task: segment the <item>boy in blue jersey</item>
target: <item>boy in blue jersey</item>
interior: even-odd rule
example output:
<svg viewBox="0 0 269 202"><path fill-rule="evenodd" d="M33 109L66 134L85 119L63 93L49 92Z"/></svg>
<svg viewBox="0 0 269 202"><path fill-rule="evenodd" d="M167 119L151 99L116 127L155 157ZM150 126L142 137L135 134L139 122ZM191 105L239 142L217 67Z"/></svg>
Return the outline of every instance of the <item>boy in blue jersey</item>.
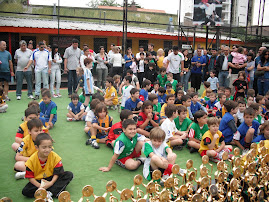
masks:
<svg viewBox="0 0 269 202"><path fill-rule="evenodd" d="M223 117L222 118L220 122L219 130L221 131L224 137L225 144L234 144L233 138L235 133L237 132L237 129L234 117L232 116L235 115L237 113L238 109L238 103L234 101L230 100L224 102L224 106L227 111Z"/></svg>
<svg viewBox="0 0 269 202"><path fill-rule="evenodd" d="M213 91L212 93L210 93L209 99L210 100L206 101L206 108L209 115L214 116L216 115L216 111L218 111L214 109L216 103L217 103L216 95Z"/></svg>
<svg viewBox="0 0 269 202"><path fill-rule="evenodd" d="M67 116L67 121L77 121L82 120L83 116L87 114L84 114L85 107L84 106L80 101L79 103L79 98L78 94L72 94L71 97L71 101L67 107L68 111Z"/></svg>
<svg viewBox="0 0 269 202"><path fill-rule="evenodd" d="M234 136L233 138L235 143L239 148L243 150L242 154L243 153L244 154L248 152L253 139L258 135L260 123L259 125L258 121L254 120L255 114L255 110L252 108L247 108L244 112L244 122L238 127L237 131L238 131Z"/></svg>
<svg viewBox="0 0 269 202"><path fill-rule="evenodd" d="M139 114L141 111L141 107L143 103L139 98L139 90L135 88L132 88L130 92L131 96L125 103L125 109L127 109L133 112L133 114Z"/></svg>
<svg viewBox="0 0 269 202"><path fill-rule="evenodd" d="M48 129L52 129L55 124L57 120L57 104L52 101L51 100L51 95L50 91L45 91L42 93L42 97L43 101L39 104L41 112L40 114L40 116L42 112L42 117L44 117L46 122L45 124L47 128Z"/></svg>
<svg viewBox="0 0 269 202"><path fill-rule="evenodd" d="M259 142L262 140L269 140L269 121L265 121L260 127L260 133L255 139L254 138L252 142L258 143Z"/></svg>
<svg viewBox="0 0 269 202"><path fill-rule="evenodd" d="M136 170L140 165L144 163L145 159L140 157L141 153L141 150L144 144L145 137L138 134L137 133L136 127L136 123L134 120L130 119L126 119L122 124L123 133L117 138L114 144L114 153L109 163L108 167L102 167L98 169L101 171L106 172L110 171L112 167L115 163L122 167L127 169L128 170ZM133 159L135 158L136 160Z"/></svg>
<svg viewBox="0 0 269 202"><path fill-rule="evenodd" d="M157 94L158 98L158 102L162 105L161 106L166 102L166 96L168 96L164 93L166 93L166 89L163 87L159 87L158 92L158 96Z"/></svg>
<svg viewBox="0 0 269 202"><path fill-rule="evenodd" d="M151 81L147 79L145 79L142 84L142 88L143 87L140 91L139 95L139 99L144 102L144 101L148 100L148 90L150 90L151 86Z"/></svg>
<svg viewBox="0 0 269 202"><path fill-rule="evenodd" d="M206 112L207 114L207 112L206 108L201 105L198 101L199 101L198 93L192 93L191 96L191 101L192 99L190 108L193 115L194 114L196 114L194 113L200 110L202 110Z"/></svg>

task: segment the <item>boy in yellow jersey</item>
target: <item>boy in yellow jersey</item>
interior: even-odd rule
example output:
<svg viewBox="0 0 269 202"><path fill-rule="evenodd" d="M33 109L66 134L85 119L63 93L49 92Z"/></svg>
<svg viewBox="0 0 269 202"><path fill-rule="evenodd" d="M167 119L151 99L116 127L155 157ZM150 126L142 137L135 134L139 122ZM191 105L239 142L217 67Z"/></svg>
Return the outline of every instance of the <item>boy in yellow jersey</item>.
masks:
<svg viewBox="0 0 269 202"><path fill-rule="evenodd" d="M175 101L175 96L174 94L171 94L167 95L166 99L166 103L163 104L161 108L160 114L161 122L160 120L161 124L167 117L165 114L165 108L168 107L166 106L170 104L173 105Z"/></svg>
<svg viewBox="0 0 269 202"><path fill-rule="evenodd" d="M200 147L199 152L201 156L205 155L209 156L210 160L217 163L218 162L222 160L222 155L225 150L229 153L230 153L233 149L231 145L225 145L224 137L219 129L220 120L216 117L210 117L207 122L209 130L202 136L202 139L200 143ZM229 155L229 158L233 157L231 156L233 155Z"/></svg>
<svg viewBox="0 0 269 202"><path fill-rule="evenodd" d="M36 136L35 143L35 147L37 151L29 158L25 164L26 166L26 171L25 178L29 178L29 183L23 188L22 193L25 196L30 197L34 197L34 193L38 188L42 188L46 189L47 193L47 198L52 200L51 196L57 197L66 187L73 178L73 173L68 171L64 171L63 166L61 161L61 157L52 151L52 138L46 133L42 133Z"/></svg>
<svg viewBox="0 0 269 202"><path fill-rule="evenodd" d="M105 99L105 104L108 106L113 106L113 109L116 110L118 103L118 99L117 92L113 85L113 78L110 77L106 79L106 92L104 97Z"/></svg>

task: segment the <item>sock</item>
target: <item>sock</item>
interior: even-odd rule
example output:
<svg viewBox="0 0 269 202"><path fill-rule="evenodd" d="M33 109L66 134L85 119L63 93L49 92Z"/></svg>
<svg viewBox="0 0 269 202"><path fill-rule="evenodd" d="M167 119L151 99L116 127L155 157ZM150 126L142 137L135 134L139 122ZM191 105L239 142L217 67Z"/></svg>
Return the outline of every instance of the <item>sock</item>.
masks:
<svg viewBox="0 0 269 202"><path fill-rule="evenodd" d="M251 143L249 143L245 142L245 149L250 149Z"/></svg>
<svg viewBox="0 0 269 202"><path fill-rule="evenodd" d="M211 158L216 158L214 159L219 158L219 153L215 153L217 154Z"/></svg>
<svg viewBox="0 0 269 202"><path fill-rule="evenodd" d="M173 164L172 166L172 164L168 164L168 166L166 170L165 168L163 175L171 175L172 171Z"/></svg>
<svg viewBox="0 0 269 202"><path fill-rule="evenodd" d="M97 143L101 142L100 141L100 139L96 139Z"/></svg>

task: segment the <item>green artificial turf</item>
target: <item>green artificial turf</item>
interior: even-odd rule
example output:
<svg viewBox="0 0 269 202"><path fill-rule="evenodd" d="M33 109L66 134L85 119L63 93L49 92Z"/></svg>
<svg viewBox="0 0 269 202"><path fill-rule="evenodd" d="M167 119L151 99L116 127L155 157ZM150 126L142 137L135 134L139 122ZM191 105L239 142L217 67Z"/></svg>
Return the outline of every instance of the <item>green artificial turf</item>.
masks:
<svg viewBox="0 0 269 202"><path fill-rule="evenodd" d="M63 89L61 92L63 96L62 98L51 98L57 104L58 110L58 120L54 128L50 132L55 141L54 146L54 151L62 157L63 166L66 171L72 171L74 175L74 178L68 186L66 190L70 192L72 201L78 201L82 195L81 192L82 188L86 185L93 185L95 195L102 195L106 190L105 185L109 180L113 180L117 183L117 187L120 191L125 188L130 188L133 184L133 177L137 174L142 175L142 165L137 171L128 171L116 165L114 165L111 171L106 173L98 171L98 167L107 166L112 155L112 150L103 145L97 150L85 144L87 137L83 130L85 123L83 122L67 122L66 120L67 106L71 100L67 96L67 90ZM25 198L21 193L21 191L28 181L27 179L21 180L15 180L13 168L15 161L14 157L15 153L11 148L11 144L14 142L15 136L18 126L22 123L21 118L24 114L24 111L27 107L28 102L30 101L27 97L26 92L23 92L22 99L18 101L15 96L15 92L10 92L9 96L12 100L6 104L10 105L6 113L0 113L1 143L0 141L1 162L0 171L1 175L0 180L0 198L6 196L11 198L15 201L33 201L33 199ZM174 151L177 155L176 163L179 164L181 168L186 168L186 162L188 159L192 159L195 167L199 170L201 163L201 158L198 153L190 154L188 149L185 148L181 151ZM119 122L119 115L117 111L109 110L109 115L113 117L113 123ZM216 164L213 163L214 167L213 174L216 169ZM149 182L144 179L143 181L145 184ZM93 201L92 196L89 200ZM206 166L208 167L210 172L210 166Z"/></svg>

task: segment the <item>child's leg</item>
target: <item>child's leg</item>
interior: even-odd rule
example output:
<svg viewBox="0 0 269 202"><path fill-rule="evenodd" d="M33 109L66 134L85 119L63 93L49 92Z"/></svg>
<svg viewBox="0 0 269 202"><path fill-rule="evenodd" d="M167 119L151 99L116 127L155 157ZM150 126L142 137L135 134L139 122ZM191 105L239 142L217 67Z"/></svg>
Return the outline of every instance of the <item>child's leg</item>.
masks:
<svg viewBox="0 0 269 202"><path fill-rule="evenodd" d="M25 171L26 171L25 161L17 161L14 166L14 169L20 171L24 172Z"/></svg>
<svg viewBox="0 0 269 202"><path fill-rule="evenodd" d="M251 142L252 142L255 130L252 128L250 128L247 132L245 138L245 146L244 144L245 149L250 149Z"/></svg>
<svg viewBox="0 0 269 202"><path fill-rule="evenodd" d="M168 162L167 160L156 155L153 155L151 159L151 160L150 164L153 170L155 170L159 168L165 169L167 168L169 163Z"/></svg>
<svg viewBox="0 0 269 202"><path fill-rule="evenodd" d="M67 115L68 118L74 118L73 115L68 112Z"/></svg>
<svg viewBox="0 0 269 202"><path fill-rule="evenodd" d="M182 139L178 136L174 136L173 139L170 140L170 146L182 145L183 143Z"/></svg>
<svg viewBox="0 0 269 202"><path fill-rule="evenodd" d="M225 146L223 150L228 152L228 153L232 152L233 148L231 145L225 145Z"/></svg>
<svg viewBox="0 0 269 202"><path fill-rule="evenodd" d="M19 148L20 144L16 142L15 141L12 145L12 149L15 151Z"/></svg>
<svg viewBox="0 0 269 202"><path fill-rule="evenodd" d="M141 161L132 159L128 159L125 163L125 168L129 170L135 170L141 165Z"/></svg>
<svg viewBox="0 0 269 202"><path fill-rule="evenodd" d="M34 195L36 191L38 188L39 187L37 187L30 182L23 188L22 193L23 195L30 198L34 198Z"/></svg>
<svg viewBox="0 0 269 202"><path fill-rule="evenodd" d="M92 127L90 129L91 134L91 138L92 140L96 140L97 131L98 130Z"/></svg>
<svg viewBox="0 0 269 202"><path fill-rule="evenodd" d="M86 95L85 98L84 106L88 106L89 105L90 97L91 96Z"/></svg>
<svg viewBox="0 0 269 202"><path fill-rule="evenodd" d="M207 150L206 153L207 156L210 157L215 157L219 154L215 151L213 150Z"/></svg>
<svg viewBox="0 0 269 202"><path fill-rule="evenodd" d="M135 150L138 155L140 153L141 156L141 150L145 142L141 141L138 141L135 147Z"/></svg>
<svg viewBox="0 0 269 202"><path fill-rule="evenodd" d="M189 146L196 149L200 149L200 144L194 141L188 141L188 146Z"/></svg>
<svg viewBox="0 0 269 202"><path fill-rule="evenodd" d="M105 144L107 139L108 139L106 136L105 138L99 139L97 139L97 143L104 143Z"/></svg>
<svg viewBox="0 0 269 202"><path fill-rule="evenodd" d="M112 106L113 105L113 101L111 100L105 99L105 104L109 106Z"/></svg>

